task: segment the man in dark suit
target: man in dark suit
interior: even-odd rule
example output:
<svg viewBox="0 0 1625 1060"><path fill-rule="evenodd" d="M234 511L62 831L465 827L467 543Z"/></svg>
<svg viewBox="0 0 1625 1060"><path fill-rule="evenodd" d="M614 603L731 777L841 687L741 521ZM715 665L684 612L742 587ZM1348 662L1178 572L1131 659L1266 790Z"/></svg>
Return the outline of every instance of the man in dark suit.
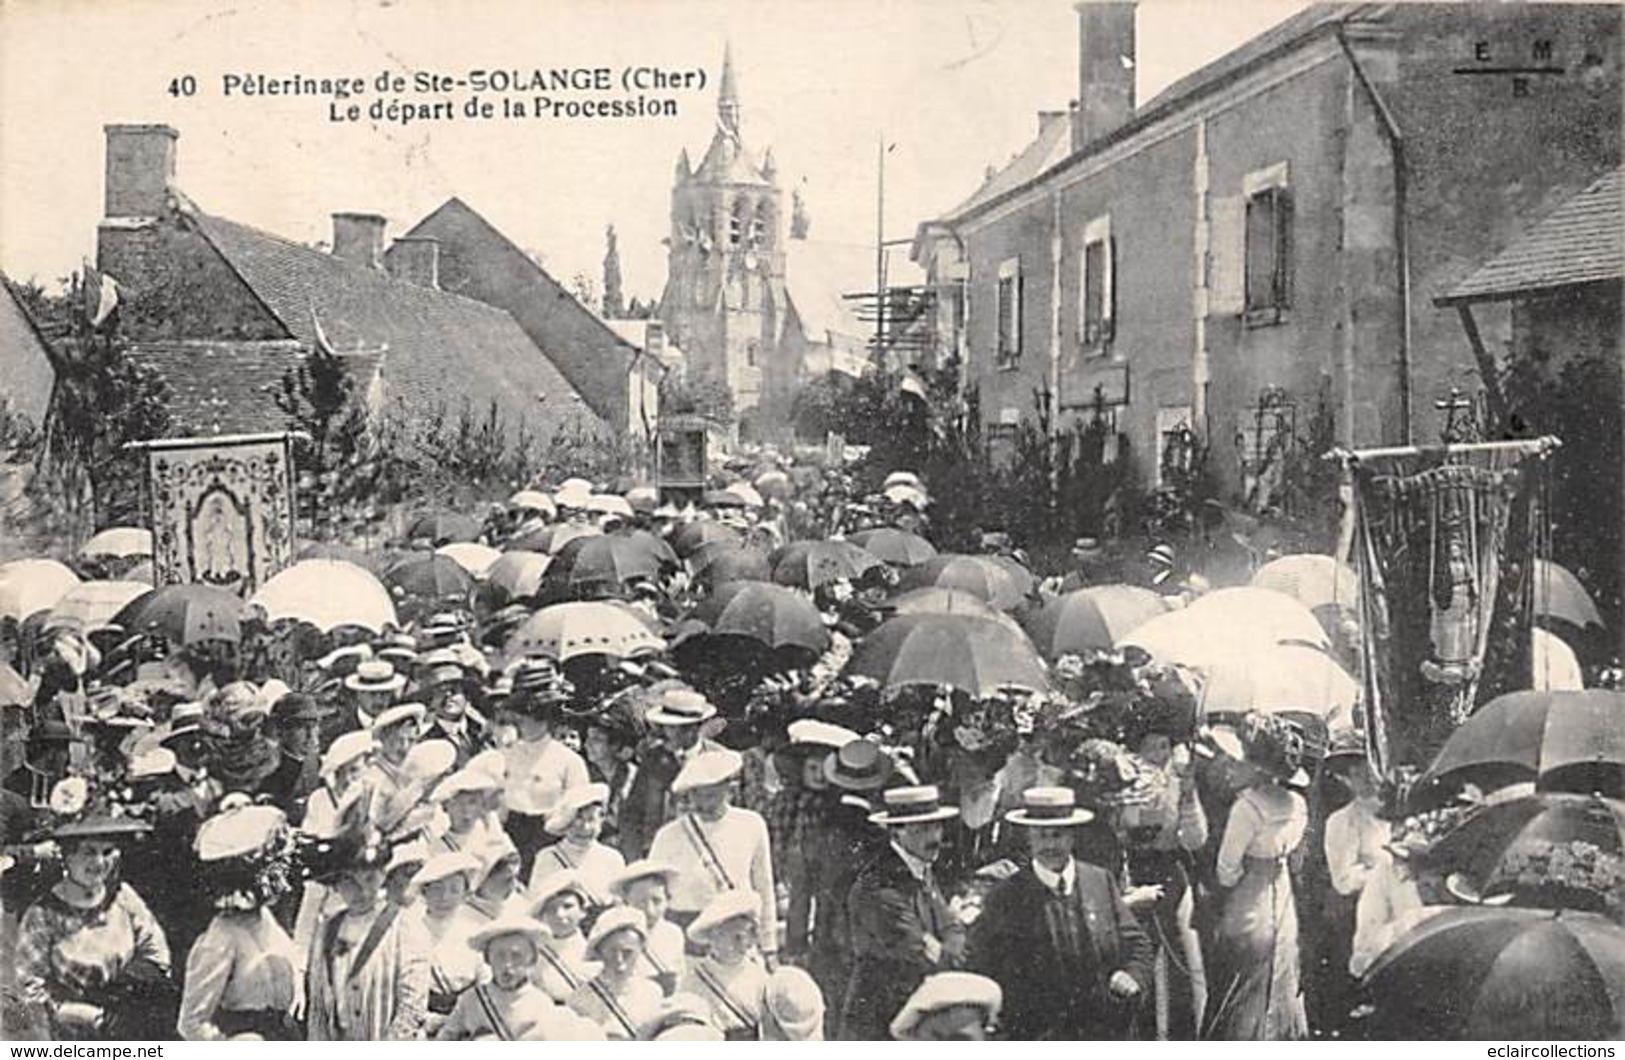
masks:
<svg viewBox="0 0 1625 1060"><path fill-rule="evenodd" d="M965 949L965 929L952 915L935 880L932 867L943 847L945 822L958 816L958 809L939 805L939 790L933 786L894 788L884 793L884 810L869 817L872 823L886 826L890 845L858 873L847 898L852 950L852 969L842 1005L839 1037L843 1040L887 1040L891 1021L928 974L960 965Z"/></svg>
<svg viewBox="0 0 1625 1060"><path fill-rule="evenodd" d="M1023 794L1023 807L1006 814L1006 820L1024 828L1033 860L989 893L971 934L968 966L1000 983L1006 998L1002 1024L1011 1040L1096 1040L1124 1038L1132 1019L1134 1007L1151 983L1154 946L1125 904L1114 879L1102 869L1072 857L1076 828L1091 821L1093 814L1077 807L1075 794L1067 788L1031 788Z"/></svg>

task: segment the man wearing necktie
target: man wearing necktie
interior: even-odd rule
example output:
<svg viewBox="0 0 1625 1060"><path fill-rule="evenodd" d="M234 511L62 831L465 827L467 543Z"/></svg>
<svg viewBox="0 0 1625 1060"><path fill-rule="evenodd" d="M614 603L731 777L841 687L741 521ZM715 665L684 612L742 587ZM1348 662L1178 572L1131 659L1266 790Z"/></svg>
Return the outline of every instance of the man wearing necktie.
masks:
<svg viewBox="0 0 1625 1060"><path fill-rule="evenodd" d="M886 826L890 843L872 862L859 871L846 900L852 941L852 969L841 1011L840 1036L842 1040L886 1040L890 1024L916 987L930 974L959 966L965 949L964 928L951 913L935 881L932 866L943 846L945 823L958 815L957 808L939 805L939 790L933 786L894 788L884 793L884 810L869 817L871 823Z"/></svg>
<svg viewBox="0 0 1625 1060"><path fill-rule="evenodd" d="M1001 1021L1007 1038L1014 1040L1094 1040L1123 1038L1132 1021L1133 1007L1151 981L1154 947L1124 902L1114 879L1102 868L1074 859L1073 846L1077 826L1090 822L1094 814L1078 807L1071 789L1039 787L1023 792L1023 806L1006 815L1006 821L1024 827L1032 860L988 895L970 936L968 966L1000 983L1006 1003Z"/></svg>

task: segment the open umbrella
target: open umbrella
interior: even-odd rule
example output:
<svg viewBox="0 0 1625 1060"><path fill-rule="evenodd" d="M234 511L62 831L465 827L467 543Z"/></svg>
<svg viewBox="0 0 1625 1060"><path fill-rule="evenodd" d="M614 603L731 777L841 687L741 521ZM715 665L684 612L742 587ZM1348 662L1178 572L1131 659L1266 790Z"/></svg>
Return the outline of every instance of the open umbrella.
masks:
<svg viewBox="0 0 1625 1060"><path fill-rule="evenodd" d="M415 541L428 541L435 546L462 541L474 541L480 536L482 526L479 520L462 512L450 511L434 511L419 515L408 527L406 538Z"/></svg>
<svg viewBox="0 0 1625 1060"><path fill-rule="evenodd" d="M573 539L557 553L543 577L539 595L544 602L556 603L618 593L628 582L638 579L659 580L660 563L647 547L618 534Z"/></svg>
<svg viewBox="0 0 1625 1060"><path fill-rule="evenodd" d="M1217 624L1244 626L1261 638L1280 643L1298 642L1324 648L1330 643L1324 629L1307 604L1274 589L1245 586L1215 590L1199 597L1188 606L1187 612Z"/></svg>
<svg viewBox="0 0 1625 1060"><path fill-rule="evenodd" d="M81 547L79 555L87 557L103 557L122 558L134 556L151 556L153 549L152 534L148 529L132 527L111 527L95 534Z"/></svg>
<svg viewBox="0 0 1625 1060"><path fill-rule="evenodd" d="M466 599L474 586L474 579L464 567L454 559L444 555L431 553L409 556L386 569L382 580L396 598L429 601Z"/></svg>
<svg viewBox="0 0 1625 1060"><path fill-rule="evenodd" d="M436 554L449 558L460 566L470 575L477 579L483 577L491 565L503 554L498 550L486 545L473 542L458 542L436 548Z"/></svg>
<svg viewBox="0 0 1625 1060"><path fill-rule="evenodd" d="M1538 626L1531 628L1531 652L1532 686L1533 690L1576 691L1585 688L1582 668L1572 648L1558 635Z"/></svg>
<svg viewBox="0 0 1625 1060"><path fill-rule="evenodd" d="M1458 1040L1616 1040L1625 1032L1625 929L1599 914L1526 908L1469 906L1443 909L1425 917L1388 948L1367 973L1366 982L1376 1011L1370 1018L1382 1037Z"/></svg>
<svg viewBox="0 0 1625 1060"><path fill-rule="evenodd" d="M600 514L614 516L625 519L632 519L635 513L630 503L622 496L614 494L591 494L586 500L586 509Z"/></svg>
<svg viewBox="0 0 1625 1060"><path fill-rule="evenodd" d="M1559 619L1583 628L1589 625L1602 626L1603 622L1597 606L1577 577L1565 567L1544 559L1535 559L1531 573L1532 577L1535 615Z"/></svg>
<svg viewBox="0 0 1625 1060"><path fill-rule="evenodd" d="M1108 651L1119 639L1153 618L1168 613L1163 597L1148 589L1125 585L1102 585L1077 590L1050 601L1027 617L1024 624L1035 645L1050 661L1068 653L1080 654L1091 650Z"/></svg>
<svg viewBox="0 0 1625 1060"><path fill-rule="evenodd" d="M1302 713L1323 719L1331 732L1353 732L1354 710L1361 691L1358 683L1337 661L1319 649L1295 643L1259 646L1253 652L1230 654L1207 667L1200 700L1207 715L1255 712L1273 714Z"/></svg>
<svg viewBox="0 0 1625 1060"><path fill-rule="evenodd" d="M1625 854L1625 802L1592 795L1540 792L1482 808L1428 847L1426 856L1429 866L1462 873L1485 897L1497 893L1496 878L1520 857L1550 855L1554 848L1579 843L1588 844L1607 856L1618 858Z"/></svg>
<svg viewBox="0 0 1625 1060"><path fill-rule="evenodd" d="M263 585L250 601L264 609L270 621L289 618L309 623L324 633L343 626L357 626L376 632L398 623L393 601L388 591L376 577L361 567L335 560L305 560L284 569Z"/></svg>
<svg viewBox="0 0 1625 1060"><path fill-rule="evenodd" d="M8 617L21 621L37 613L47 611L57 603L67 592L80 583L79 577L69 568L55 560L41 559L23 559L0 564L0 618Z"/></svg>
<svg viewBox="0 0 1625 1060"><path fill-rule="evenodd" d="M743 534L735 528L715 520L697 520L678 527L671 536L671 544L680 557L687 558L703 546L717 541L743 542Z"/></svg>
<svg viewBox="0 0 1625 1060"><path fill-rule="evenodd" d="M500 603L505 604L514 600L534 596L538 591L543 577L552 560L551 556L542 553L519 550L512 550L502 554L486 571L486 585L500 591L503 597Z"/></svg>
<svg viewBox="0 0 1625 1060"><path fill-rule="evenodd" d="M663 569L674 570L681 566L681 561L671 545L663 538L647 530L639 528L623 529L615 531L615 535L633 543L648 551Z"/></svg>
<svg viewBox="0 0 1625 1060"><path fill-rule="evenodd" d="M1358 580L1354 571L1347 565L1328 555L1310 554L1296 554L1279 557L1265 564L1250 579L1253 586L1278 591L1294 598L1312 610L1332 603L1351 610L1358 606Z"/></svg>
<svg viewBox="0 0 1625 1060"><path fill-rule="evenodd" d="M884 562L900 567L910 567L924 562L938 555L935 547L922 537L894 528L886 527L862 531L851 535L848 539Z"/></svg>
<svg viewBox="0 0 1625 1060"><path fill-rule="evenodd" d="M1625 691L1584 690L1575 692L1525 691L1498 696L1469 716L1450 736L1416 786L1414 798L1431 799L1445 796L1469 781L1487 791L1533 779L1542 789L1625 797Z"/></svg>
<svg viewBox="0 0 1625 1060"><path fill-rule="evenodd" d="M846 671L880 681L888 691L918 685L951 687L976 696L988 696L1007 686L1045 692L1049 687L1045 664L1025 635L1018 629L995 620L966 615L905 614L887 620L861 640Z"/></svg>
<svg viewBox="0 0 1625 1060"><path fill-rule="evenodd" d="M241 624L245 614L244 602L234 594L212 586L200 584L182 584L157 588L133 599L111 618L111 623L131 633L160 634L185 645L211 641L238 642L241 638Z"/></svg>
<svg viewBox="0 0 1625 1060"><path fill-rule="evenodd" d="M880 565L881 561L852 542L841 540L827 541L796 541L782 548L773 556L773 580L779 584L811 589L838 579L857 580L867 571Z"/></svg>
<svg viewBox="0 0 1625 1060"><path fill-rule="evenodd" d="M63 619L77 623L88 633L107 627L121 610L134 599L153 590L149 584L132 581L98 581L82 583L72 589L58 601L51 611L52 620Z"/></svg>
<svg viewBox="0 0 1625 1060"><path fill-rule="evenodd" d="M1037 591L1038 580L1023 563L1011 556L996 554L989 554L979 558L1002 569L1008 573L1024 600L1034 596Z"/></svg>
<svg viewBox="0 0 1625 1060"><path fill-rule="evenodd" d="M725 582L740 581L772 581L772 564L769 554L760 549L737 542L717 541L703 547L691 555L688 562L694 577L705 586L714 587Z"/></svg>
<svg viewBox="0 0 1625 1060"><path fill-rule="evenodd" d="M137 563L122 575L121 580L141 582L150 588L155 584L156 576L154 566L150 558Z"/></svg>
<svg viewBox="0 0 1625 1060"><path fill-rule="evenodd" d="M917 614L969 615L1004 623L1019 631L1025 632L1012 616L995 608L978 597L963 590L941 587L929 587L906 592L886 602L884 609L894 615Z"/></svg>
<svg viewBox="0 0 1625 1060"><path fill-rule="evenodd" d="M831 640L818 611L806 598L788 588L760 581L742 581L720 584L691 614L690 621L711 635L745 637L771 649L796 647L818 654L828 650Z"/></svg>
<svg viewBox="0 0 1625 1060"><path fill-rule="evenodd" d="M556 555L570 542L579 538L602 536L603 530L594 523L567 522L539 528L518 536L507 543L507 550L533 551Z"/></svg>
<svg viewBox="0 0 1625 1060"><path fill-rule="evenodd" d="M510 511L528 511L540 513L544 519L553 519L556 515L556 505L551 497L539 490L519 490L508 499L507 506Z"/></svg>
<svg viewBox="0 0 1625 1060"><path fill-rule="evenodd" d="M991 561L991 557L948 554L939 555L900 573L899 589L904 591L935 586L958 589L969 592L1002 610L1014 610L1025 601L1025 592L1007 568Z"/></svg>
<svg viewBox="0 0 1625 1060"><path fill-rule="evenodd" d="M349 546L334 542L313 542L301 548L295 555L295 562L314 559L336 560L352 564L369 570L373 569L375 560L360 550Z"/></svg>
<svg viewBox="0 0 1625 1060"><path fill-rule="evenodd" d="M561 663L581 655L604 655L619 659L654 653L664 650L665 644L635 612L618 603L602 601L562 603L543 608L518 626L508 640L507 654L512 659L528 656L545 656Z"/></svg>

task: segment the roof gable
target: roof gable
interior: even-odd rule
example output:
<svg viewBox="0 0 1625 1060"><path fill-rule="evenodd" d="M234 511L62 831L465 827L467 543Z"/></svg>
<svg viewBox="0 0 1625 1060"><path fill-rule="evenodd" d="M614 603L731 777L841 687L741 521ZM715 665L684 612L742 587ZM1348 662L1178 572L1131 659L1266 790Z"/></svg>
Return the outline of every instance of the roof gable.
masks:
<svg viewBox="0 0 1625 1060"><path fill-rule="evenodd" d="M11 412L25 414L36 427L44 422L55 380L52 348L7 278L0 275L0 286L5 289L0 295L0 378L5 379L4 389Z"/></svg>
<svg viewBox="0 0 1625 1060"><path fill-rule="evenodd" d="M1625 181L1621 169L1612 170L1563 204L1437 301L1442 304L1502 299L1558 287L1625 279Z"/></svg>
<svg viewBox="0 0 1625 1060"><path fill-rule="evenodd" d="M191 208L185 213L288 331L307 347L319 344L318 335L338 351L387 350L386 387L392 399L399 398L413 413L425 413L445 404L454 415L463 399L479 414L494 400L511 419L524 419L546 437L583 414L592 416L576 391L506 312L485 303L392 278L381 269L371 269L238 223Z"/></svg>

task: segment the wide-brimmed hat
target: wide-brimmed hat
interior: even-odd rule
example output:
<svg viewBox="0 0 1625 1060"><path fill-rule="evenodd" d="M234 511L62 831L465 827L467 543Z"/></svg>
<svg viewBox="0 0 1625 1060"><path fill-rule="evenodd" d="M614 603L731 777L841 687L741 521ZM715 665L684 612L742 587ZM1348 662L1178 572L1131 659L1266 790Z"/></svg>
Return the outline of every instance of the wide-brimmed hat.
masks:
<svg viewBox="0 0 1625 1060"><path fill-rule="evenodd" d="M658 701L645 713L645 720L651 724L674 726L700 724L716 715L717 709L699 692L686 688L669 688L664 691Z"/></svg>
<svg viewBox="0 0 1625 1060"><path fill-rule="evenodd" d="M651 1041L724 1041L726 1037L714 1025L711 1005L703 999L688 993L678 993L662 1000L657 1013L639 1026L637 1033L638 1040Z"/></svg>
<svg viewBox="0 0 1625 1060"><path fill-rule="evenodd" d="M883 796L883 810L869 816L870 823L891 826L949 820L958 816L960 811L956 807L942 805L939 789L935 784L888 789Z"/></svg>
<svg viewBox="0 0 1625 1060"><path fill-rule="evenodd" d="M1086 553L1096 551L1100 549L1100 543L1097 538L1090 536L1083 536L1076 539L1072 546L1072 551Z"/></svg>
<svg viewBox="0 0 1625 1060"><path fill-rule="evenodd" d="M100 812L92 812L80 817L59 823L48 833L51 839L61 841L95 838L103 838L113 840L131 838L151 832L152 826L144 820L131 816Z"/></svg>
<svg viewBox="0 0 1625 1060"><path fill-rule="evenodd" d="M391 849L389 859L385 867L386 874L392 874L401 869L415 867L419 869L427 862L429 855L427 845L419 839L395 844ZM416 869L412 873L415 880Z"/></svg>
<svg viewBox="0 0 1625 1060"><path fill-rule="evenodd" d="M859 734L848 728L815 719L799 719L790 723L787 728L789 743L787 750L793 753L801 753L825 755L831 751L835 751L860 738Z"/></svg>
<svg viewBox="0 0 1625 1060"><path fill-rule="evenodd" d="M907 1039L927 1015L960 1006L971 1006L983 1009L989 1020L997 1018L1003 1003L1002 990L997 982L985 976L969 972L950 971L935 973L926 977L910 996L891 1023L889 1029L893 1039Z"/></svg>
<svg viewBox="0 0 1625 1060"><path fill-rule="evenodd" d="M393 664L386 660L369 658L357 663L354 672L344 679L344 686L351 691L363 693L391 694L402 690L406 684L406 678L397 672Z"/></svg>
<svg viewBox="0 0 1625 1060"><path fill-rule="evenodd" d="M611 879L608 885L611 893L617 897L623 898L635 882L645 879L660 877L669 891L681 873L679 869L670 864L649 859L641 859L628 865Z"/></svg>
<svg viewBox="0 0 1625 1060"><path fill-rule="evenodd" d="M1026 789L1022 794L1023 806L1006 813L1005 819L1012 824L1037 827L1055 827L1082 825L1094 820L1094 815L1091 811L1078 807L1076 794L1072 789L1064 787L1036 787Z"/></svg>
<svg viewBox="0 0 1625 1060"><path fill-rule="evenodd" d="M742 917L749 917L760 926L762 913L760 897L753 891L741 889L732 889L719 892L710 900L686 929L688 940L701 943L709 932L732 920Z"/></svg>
<svg viewBox="0 0 1625 1060"><path fill-rule="evenodd" d="M373 658L372 647L367 644L355 644L337 648L316 660L316 664L321 670L338 675L346 675L353 674L360 664Z"/></svg>
<svg viewBox="0 0 1625 1060"><path fill-rule="evenodd" d="M417 639L409 633L395 632L382 637L374 646L374 657L387 661L398 668L408 668L418 660L418 646Z"/></svg>
<svg viewBox="0 0 1625 1060"><path fill-rule="evenodd" d="M547 931L543 925L530 918L513 915L504 915L469 935L467 941L471 948L482 953L492 941L502 937L518 935L526 938L535 946L539 946Z"/></svg>
<svg viewBox="0 0 1625 1060"><path fill-rule="evenodd" d="M700 752L684 764L670 786L671 794L681 794L702 787L709 787L726 783L739 775L743 767L742 755L727 748Z"/></svg>
<svg viewBox="0 0 1625 1060"><path fill-rule="evenodd" d="M504 832L499 831L486 843L481 848L478 854L482 863L473 881L476 889L485 883L495 869L506 860L521 858L521 853L510 837Z"/></svg>
<svg viewBox="0 0 1625 1060"><path fill-rule="evenodd" d="M425 705L420 703L408 703L393 706L379 713L372 722L371 729L376 733L381 733L397 725L408 722L419 725L423 722L427 712Z"/></svg>
<svg viewBox="0 0 1625 1060"><path fill-rule="evenodd" d="M567 869L551 873L537 881L531 888L528 894L530 916L541 916L547 904L562 894L574 893L584 906L588 904L588 888L578 872L572 869Z"/></svg>
<svg viewBox="0 0 1625 1060"><path fill-rule="evenodd" d="M864 739L857 739L848 742L825 758L823 767L825 779L833 786L848 791L873 791L884 787L895 771L896 763L877 743Z"/></svg>
<svg viewBox="0 0 1625 1060"><path fill-rule="evenodd" d="M489 748L473 756L464 768L481 773L495 781L497 787L502 787L507 776L508 766L506 757L502 750L495 748Z"/></svg>
<svg viewBox="0 0 1625 1060"><path fill-rule="evenodd" d="M573 688L563 675L554 661L544 657L529 657L519 661L511 669L512 690L509 700L509 708L519 710L528 705L539 707L567 702L573 694Z"/></svg>
<svg viewBox="0 0 1625 1060"><path fill-rule="evenodd" d="M450 773L455 765L457 753L455 745L445 739L429 739L418 743L411 748L402 764L402 772L410 778L426 782L440 778Z"/></svg>
<svg viewBox="0 0 1625 1060"><path fill-rule="evenodd" d="M825 1002L820 988L808 973L791 965L782 965L769 976L765 994L766 1015L789 1040L808 1040L820 1038L825 1015Z"/></svg>
<svg viewBox="0 0 1625 1060"><path fill-rule="evenodd" d="M575 786L565 790L553 808L546 816L544 823L545 830L552 835L562 835L574 820L579 811L591 805L608 803L610 794L609 786L603 782Z"/></svg>
<svg viewBox="0 0 1625 1060"><path fill-rule="evenodd" d="M412 886L418 889L460 873L464 874L471 886L474 874L479 872L482 866L480 860L472 854L465 851L452 851L429 857L412 880Z"/></svg>
<svg viewBox="0 0 1625 1060"><path fill-rule="evenodd" d="M172 749L159 746L145 749L133 754L129 760L126 772L126 779L131 782L149 782L173 773L177 764L177 757Z"/></svg>
<svg viewBox="0 0 1625 1060"><path fill-rule="evenodd" d="M469 792L483 793L500 789L502 785L493 777L481 770L467 766L452 773L442 778L432 791L429 801L436 803L444 803L456 795Z"/></svg>
<svg viewBox="0 0 1625 1060"><path fill-rule="evenodd" d="M604 940L623 930L636 931L641 941L646 942L648 935L645 917L641 911L622 906L613 907L602 914L594 924L587 940L586 949L589 954L595 954L598 947Z"/></svg>
<svg viewBox="0 0 1625 1060"><path fill-rule="evenodd" d="M335 738L323 754L318 771L322 777L330 777L341 768L372 752L376 745L372 732L363 730L344 733Z"/></svg>

